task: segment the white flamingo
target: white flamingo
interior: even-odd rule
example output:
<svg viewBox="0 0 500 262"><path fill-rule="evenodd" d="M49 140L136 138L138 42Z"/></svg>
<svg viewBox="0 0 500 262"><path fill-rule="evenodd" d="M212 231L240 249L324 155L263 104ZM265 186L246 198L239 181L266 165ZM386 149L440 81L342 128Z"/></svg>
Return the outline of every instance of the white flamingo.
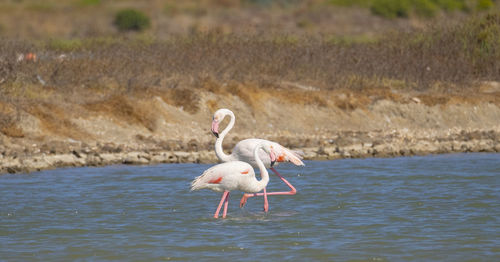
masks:
<svg viewBox="0 0 500 262"><path fill-rule="evenodd" d="M262 149L268 154L268 158L273 162L277 159L273 151L264 143L260 143L255 148L253 154L257 165L260 171L261 177L260 181L256 179L253 167L248 163L240 161L232 161L216 165L208 169L201 175L195 178L191 184L191 191L207 188L219 192L224 192L214 215L214 218L218 218L222 204L224 203L223 218L225 218L227 213L227 208L230 191L237 190L253 193L263 190L269 182L268 172L259 156L259 150ZM267 197L264 196L265 205L267 205Z"/></svg>
<svg viewBox="0 0 500 262"><path fill-rule="evenodd" d="M230 109L219 109L214 113L211 130L213 134L217 137L215 144L215 148L216 154L220 161L224 162L237 161L242 161L248 163L257 168L256 159L253 154L253 150L257 144L262 143L269 146L277 156L276 162L291 162L298 166L305 166L301 159L302 157L297 153L277 143L268 140L252 138L243 140L237 143L233 149L230 155L225 154L222 147L222 143L224 138L233 127L235 122L235 115ZM264 193L244 194L240 202L240 207L243 207L249 197L259 196L263 196L267 198L267 195L292 195L296 194L296 189L282 176L275 170L268 155L261 151L259 154L260 159L262 160L266 167L271 169L291 190L287 192L273 192L267 193L265 188L263 189ZM230 121L227 127L223 131L219 133L219 125L228 114L230 117ZM264 211L268 212L268 206L264 205Z"/></svg>

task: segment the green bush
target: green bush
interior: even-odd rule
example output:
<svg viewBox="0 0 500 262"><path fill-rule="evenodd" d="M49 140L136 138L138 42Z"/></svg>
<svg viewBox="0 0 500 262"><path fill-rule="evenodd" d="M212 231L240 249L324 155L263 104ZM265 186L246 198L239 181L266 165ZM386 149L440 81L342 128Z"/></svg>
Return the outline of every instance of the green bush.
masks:
<svg viewBox="0 0 500 262"><path fill-rule="evenodd" d="M423 17L432 17L441 10L448 12L458 10L465 12L489 10L495 6L495 0L400 0L402 1L394 0L357 0L353 1L341 0L330 0L329 3L336 5L348 5L363 6L363 3L370 3L370 7L373 14L374 14L388 18L406 17L410 14L414 14Z"/></svg>
<svg viewBox="0 0 500 262"><path fill-rule="evenodd" d="M330 0L326 3L332 4L330 5L345 6L354 6L369 7L371 3L371 1L369 0Z"/></svg>
<svg viewBox="0 0 500 262"><path fill-rule="evenodd" d="M141 31L149 27L150 27L150 20L148 16L141 12L133 9L125 9L118 12L115 17L114 23L118 28L119 30L124 31Z"/></svg>
<svg viewBox="0 0 500 262"><path fill-rule="evenodd" d="M33 1L35 2L31 2L26 5L26 9L31 11L42 12L48 12L53 11L56 9L56 5L53 3L44 2L40 1L41 2Z"/></svg>
<svg viewBox="0 0 500 262"><path fill-rule="evenodd" d="M487 10L493 7L494 4L492 0L478 0L476 5L476 9L480 11Z"/></svg>
<svg viewBox="0 0 500 262"><path fill-rule="evenodd" d="M410 9L410 5L409 1L403 0L400 1L396 0L375 0L372 2L371 9L372 13L388 18L404 17L408 17Z"/></svg>
<svg viewBox="0 0 500 262"><path fill-rule="evenodd" d="M79 5L84 6L93 6L101 4L101 0L80 0L79 3Z"/></svg>
<svg viewBox="0 0 500 262"><path fill-rule="evenodd" d="M477 57L484 58L491 58L496 57L496 59L500 59L500 13L494 14L489 14L474 22L470 27L470 32L467 36L472 38L469 38L469 46L474 46L473 52Z"/></svg>
<svg viewBox="0 0 500 262"><path fill-rule="evenodd" d="M434 2L442 9L446 11L450 11L459 10L465 11L466 7L465 2L461 0L436 0L432 1Z"/></svg>
<svg viewBox="0 0 500 262"><path fill-rule="evenodd" d="M68 52L76 50L83 48L83 42L79 39L53 39L48 42L48 43L47 47L50 49Z"/></svg>
<svg viewBox="0 0 500 262"><path fill-rule="evenodd" d="M414 12L419 16L426 17L433 17L436 13L438 10L438 6L431 0L415 0L413 4L414 8Z"/></svg>

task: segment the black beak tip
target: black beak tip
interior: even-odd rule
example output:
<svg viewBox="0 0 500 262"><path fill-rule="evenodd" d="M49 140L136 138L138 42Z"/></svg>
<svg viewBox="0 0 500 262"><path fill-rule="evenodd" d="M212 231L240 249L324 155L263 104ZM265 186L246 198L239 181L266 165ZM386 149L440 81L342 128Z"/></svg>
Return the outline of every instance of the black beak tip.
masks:
<svg viewBox="0 0 500 262"><path fill-rule="evenodd" d="M271 167L273 167L276 161L271 161Z"/></svg>
<svg viewBox="0 0 500 262"><path fill-rule="evenodd" d="M212 132L216 138L219 138L219 134L216 132Z"/></svg>

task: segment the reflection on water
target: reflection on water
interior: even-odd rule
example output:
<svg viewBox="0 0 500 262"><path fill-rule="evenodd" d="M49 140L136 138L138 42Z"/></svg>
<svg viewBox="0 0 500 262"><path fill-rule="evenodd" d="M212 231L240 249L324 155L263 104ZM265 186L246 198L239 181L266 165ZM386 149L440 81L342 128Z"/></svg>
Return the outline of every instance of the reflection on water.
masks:
<svg viewBox="0 0 500 262"><path fill-rule="evenodd" d="M100 168L83 168L63 169L20 175L0 175L0 256L2 260L75 260L79 259L106 260L209 260L219 259L251 261L296 259L331 260L359 259L364 260L464 260L473 259L500 260L500 154L459 154L405 158L340 160L320 162L306 162L306 167L279 166L278 170L299 190L296 196L270 196L270 214L262 213L262 198L251 198L244 210L238 207L241 192L232 192L229 204L228 218L216 220L211 217L220 199L220 194L207 190L189 192L189 183L210 165L178 164L150 166L115 166ZM287 189L276 176L272 176L268 191Z"/></svg>

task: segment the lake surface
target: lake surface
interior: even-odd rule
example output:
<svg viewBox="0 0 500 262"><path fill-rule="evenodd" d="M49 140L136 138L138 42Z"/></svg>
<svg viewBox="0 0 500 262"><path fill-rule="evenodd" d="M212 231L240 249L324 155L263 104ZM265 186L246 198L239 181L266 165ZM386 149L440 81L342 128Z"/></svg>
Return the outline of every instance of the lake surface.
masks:
<svg viewBox="0 0 500 262"><path fill-rule="evenodd" d="M197 261L225 260L230 261L274 261L293 260L338 261L353 260L398 261L419 260L462 261L467 260L500 261L500 154L458 154L449 155L380 159L351 159L331 161L306 161L306 167L278 166L277 170L297 188L299 194L292 196L269 196L270 212L266 215L262 210L263 198L250 198L245 209L238 208L241 192L232 192L229 202L228 217L224 219L212 219L222 194L208 190L189 192L190 181L212 165L186 164L171 164L151 166L114 166L98 168L80 168L60 169L27 174L0 175L0 261L87 261L91 260L142 261L174 260ZM288 189L277 177L271 174L268 192Z"/></svg>

